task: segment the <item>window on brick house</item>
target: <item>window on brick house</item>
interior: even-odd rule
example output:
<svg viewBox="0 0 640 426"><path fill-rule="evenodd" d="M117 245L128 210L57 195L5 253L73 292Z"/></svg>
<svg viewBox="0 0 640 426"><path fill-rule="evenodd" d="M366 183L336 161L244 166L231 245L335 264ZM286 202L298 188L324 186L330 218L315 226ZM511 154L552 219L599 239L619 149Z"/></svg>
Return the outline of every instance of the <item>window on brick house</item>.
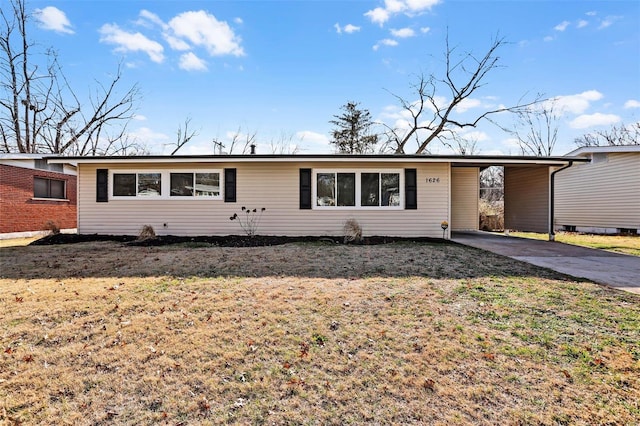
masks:
<svg viewBox="0 0 640 426"><path fill-rule="evenodd" d="M44 178L38 177L34 177L34 198L66 199L66 182L62 180Z"/></svg>

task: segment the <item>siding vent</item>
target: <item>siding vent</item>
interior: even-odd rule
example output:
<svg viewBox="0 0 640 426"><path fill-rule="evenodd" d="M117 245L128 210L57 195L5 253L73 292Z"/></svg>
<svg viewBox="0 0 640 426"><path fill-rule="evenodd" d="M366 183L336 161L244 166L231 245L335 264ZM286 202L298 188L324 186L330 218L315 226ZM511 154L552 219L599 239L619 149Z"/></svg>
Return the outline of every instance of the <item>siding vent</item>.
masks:
<svg viewBox="0 0 640 426"><path fill-rule="evenodd" d="M638 235L637 230L638 229L630 228L618 228L618 232L620 235L629 236L633 236Z"/></svg>

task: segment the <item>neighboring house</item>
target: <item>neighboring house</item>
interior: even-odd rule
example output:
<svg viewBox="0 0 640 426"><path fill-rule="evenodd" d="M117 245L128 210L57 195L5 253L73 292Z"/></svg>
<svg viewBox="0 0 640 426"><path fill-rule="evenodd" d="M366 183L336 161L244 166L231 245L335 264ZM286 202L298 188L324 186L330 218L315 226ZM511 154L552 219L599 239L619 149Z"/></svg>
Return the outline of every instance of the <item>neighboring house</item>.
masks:
<svg viewBox="0 0 640 426"><path fill-rule="evenodd" d="M75 230L77 223L76 195L77 179L75 166L66 162L50 164L40 154L0 154L0 238L8 238L34 235L55 228L62 230Z"/></svg>
<svg viewBox="0 0 640 426"><path fill-rule="evenodd" d="M571 152L567 156L590 159L590 163L580 163L558 173L556 179L555 220L555 228L560 230L602 233L623 233L640 234L640 145L632 146L611 146L583 147Z"/></svg>
<svg viewBox="0 0 640 426"><path fill-rule="evenodd" d="M79 184L78 213L78 232L82 234L114 234L137 235L145 224L152 226L158 235L220 235L243 234L238 223L229 219L235 213L242 215L241 207L265 209L256 232L262 235L310 236L341 236L346 220L355 219L361 225L364 236L443 237L441 223L446 220L450 225L444 236L449 237L452 230L478 230L479 170L487 166L524 167L532 173L545 173L568 164L572 159L559 157L388 155L220 155L216 156L51 157L49 163L73 162L77 165ZM542 221L549 221L547 212L536 212Z"/></svg>

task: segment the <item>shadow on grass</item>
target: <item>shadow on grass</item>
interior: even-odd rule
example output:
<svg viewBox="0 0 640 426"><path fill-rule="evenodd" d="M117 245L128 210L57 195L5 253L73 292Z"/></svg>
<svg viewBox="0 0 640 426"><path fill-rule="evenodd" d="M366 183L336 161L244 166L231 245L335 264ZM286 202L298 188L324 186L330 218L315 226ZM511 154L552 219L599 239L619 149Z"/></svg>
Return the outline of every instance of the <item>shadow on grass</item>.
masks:
<svg viewBox="0 0 640 426"><path fill-rule="evenodd" d="M188 277L259 277L288 276L332 279L381 278L423 277L438 279L455 279L509 276L567 279L567 276L506 257L443 240L372 238L362 245L341 244L330 238L305 237L298 240L280 241L278 245L247 247L226 247L196 238L168 245L147 244L131 245L131 237L120 239L95 238L72 244L44 244L0 249L0 278L15 279L50 279L171 276Z"/></svg>

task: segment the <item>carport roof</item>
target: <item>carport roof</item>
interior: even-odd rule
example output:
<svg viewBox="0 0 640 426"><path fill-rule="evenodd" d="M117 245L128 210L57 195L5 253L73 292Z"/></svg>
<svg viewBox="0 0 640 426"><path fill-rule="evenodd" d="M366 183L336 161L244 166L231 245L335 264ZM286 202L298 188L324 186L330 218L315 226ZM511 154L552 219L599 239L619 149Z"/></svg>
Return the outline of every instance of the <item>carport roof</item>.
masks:
<svg viewBox="0 0 640 426"><path fill-rule="evenodd" d="M561 156L547 157L525 156L497 156L475 155L404 155L389 154L379 155L319 154L288 155L266 154L229 155L223 154L221 155L177 155L171 156L163 155L127 156L77 156L73 157L61 156L54 156L44 157L51 163L73 162L79 164L103 164L152 163L200 163L258 162L382 162L451 163L453 167L485 167L495 165L503 166L512 165L532 165L563 166L573 162L587 162L591 160L581 157L567 157Z"/></svg>

